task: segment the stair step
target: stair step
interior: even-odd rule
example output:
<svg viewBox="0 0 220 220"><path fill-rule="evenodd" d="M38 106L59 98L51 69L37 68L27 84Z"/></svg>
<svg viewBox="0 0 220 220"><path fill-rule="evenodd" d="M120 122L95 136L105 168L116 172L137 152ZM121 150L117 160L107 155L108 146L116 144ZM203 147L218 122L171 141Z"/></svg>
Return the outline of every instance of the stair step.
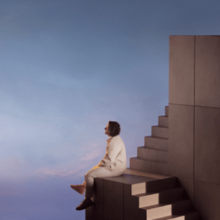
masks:
<svg viewBox="0 0 220 220"><path fill-rule="evenodd" d="M169 106L165 106L165 116L167 116L168 118L169 114Z"/></svg>
<svg viewBox="0 0 220 220"><path fill-rule="evenodd" d="M166 138L160 138L149 136L145 136L145 142L144 140L145 144L144 142L145 147L149 147L151 148L164 150L168 150L168 139Z"/></svg>
<svg viewBox="0 0 220 220"><path fill-rule="evenodd" d="M152 220L154 219L172 215L172 205L170 204L166 205L157 205L145 208L143 207L142 209L146 210L146 219L148 220Z"/></svg>
<svg viewBox="0 0 220 220"><path fill-rule="evenodd" d="M131 194L132 196L141 194L145 194L147 191L146 182L143 182L141 183L132 184L131 187Z"/></svg>
<svg viewBox="0 0 220 220"><path fill-rule="evenodd" d="M161 127L167 127L168 129L169 125L169 118L166 116L159 116L158 119L158 125Z"/></svg>
<svg viewBox="0 0 220 220"><path fill-rule="evenodd" d="M142 171L155 173L162 174L167 174L167 163L159 162L155 161L145 160L135 157L131 158L130 159L130 168L133 169Z"/></svg>
<svg viewBox="0 0 220 220"><path fill-rule="evenodd" d="M183 214L184 212L188 212L192 207L191 201L189 200L180 200L182 201L178 201L171 204L162 205L162 204L157 205L148 207L142 207L142 209L146 210L146 212L147 220L154 220L158 218L162 218L165 217L179 214Z"/></svg>
<svg viewBox="0 0 220 220"><path fill-rule="evenodd" d="M127 168L124 172L124 174L128 174L137 176L141 176L153 178L158 179L162 179L170 177L171 176L166 175L168 176L152 173L142 171L129 168Z"/></svg>
<svg viewBox="0 0 220 220"><path fill-rule="evenodd" d="M164 204L172 203L173 202L179 200L183 198L184 189L182 188L172 188L174 189L170 189L159 192L158 193L144 194L134 195L139 198L139 208L155 205Z"/></svg>
<svg viewBox="0 0 220 220"><path fill-rule="evenodd" d="M138 197L139 207L139 208L151 206L160 204L159 203L159 193L155 193L153 194L139 194L134 196L137 197Z"/></svg>
<svg viewBox="0 0 220 220"><path fill-rule="evenodd" d="M168 157L168 151L160 150L147 147L138 147L137 150L137 157L139 158L151 160L161 162L166 162Z"/></svg>
<svg viewBox="0 0 220 220"><path fill-rule="evenodd" d="M183 199L184 193L184 189L179 187L180 188L174 188L160 192L159 193L159 202L163 204L163 203L165 204L170 203Z"/></svg>
<svg viewBox="0 0 220 220"><path fill-rule="evenodd" d="M136 183L131 185L131 195L141 197L141 196L150 195L160 192L164 191L168 191L162 193L169 193L168 190L175 188L177 179L175 178L177 177L167 177L169 178L160 179L156 179L150 180L150 179L146 182L142 182ZM167 201L163 198L165 197L161 195L160 199L163 199L159 201ZM172 192L171 193L172 195Z"/></svg>
<svg viewBox="0 0 220 220"><path fill-rule="evenodd" d="M176 177L169 177L167 178L166 178L158 180L154 180L148 181L146 190L147 193L156 193L167 190L172 189L176 187L177 179Z"/></svg>
<svg viewBox="0 0 220 220"><path fill-rule="evenodd" d="M152 126L152 135L153 137L168 138L168 128L156 126Z"/></svg>
<svg viewBox="0 0 220 220"><path fill-rule="evenodd" d="M160 180L150 177L137 176L133 175L124 174L116 177L100 177L94 179L95 185L98 188L94 191L94 195L95 205L86 209L86 220L93 219L127 219L131 216L133 217L130 219L135 219L135 215L139 219L144 220L146 216L146 212L138 208L138 198L133 196L132 195L132 190L138 190L136 193L141 189L146 193L146 184L154 180ZM139 184L139 188L137 187ZM126 210L126 212L123 211Z"/></svg>
<svg viewBox="0 0 220 220"><path fill-rule="evenodd" d="M182 215L176 215L168 216L160 218L154 219L155 220L199 220L199 213L197 212L187 212L189 213L185 213Z"/></svg>
<svg viewBox="0 0 220 220"><path fill-rule="evenodd" d="M180 200L182 201L178 201L174 203L172 203L172 214L175 215L181 215L185 213L185 212L189 212L192 208L192 205L191 200Z"/></svg>

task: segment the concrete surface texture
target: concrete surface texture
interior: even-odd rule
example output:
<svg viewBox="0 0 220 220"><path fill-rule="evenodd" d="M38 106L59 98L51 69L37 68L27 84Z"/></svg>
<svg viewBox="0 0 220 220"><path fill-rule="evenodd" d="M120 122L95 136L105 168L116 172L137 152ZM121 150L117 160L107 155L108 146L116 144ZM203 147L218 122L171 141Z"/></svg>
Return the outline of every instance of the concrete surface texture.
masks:
<svg viewBox="0 0 220 220"><path fill-rule="evenodd" d="M200 106L213 107L220 108L220 36L195 36L195 102L196 106Z"/></svg>
<svg viewBox="0 0 220 220"><path fill-rule="evenodd" d="M168 174L184 178L191 179L193 178L193 122L193 118L194 112L192 106L184 105L179 105L169 104L169 111L170 112L169 119L169 137L168 144L169 148L168 153Z"/></svg>
<svg viewBox="0 0 220 220"><path fill-rule="evenodd" d="M165 116L158 116L158 126L152 126L152 135L144 137L144 146L137 147L137 157L130 158L130 167L123 176L111 178L97 178L95 181L95 206L91 207L86 210L86 220L103 220L118 219L131 220L135 219L176 220L220 220L220 157L220 36L170 36L169 85L169 106L165 106ZM198 212L193 209L195 207Z"/></svg>
<svg viewBox="0 0 220 220"><path fill-rule="evenodd" d="M175 219L199 220L199 214L193 208L191 201L186 196L184 189L178 186L177 178L173 177L161 176L159 178L155 175L153 179L151 174L145 174L145 176L137 176L128 174L124 174L123 176L107 178L95 178L95 184L103 190L94 191L99 203L95 203L95 205L86 209L86 219L89 220L93 219L96 220L118 220L132 220L136 219L143 220L164 219L162 220ZM102 206L99 205L102 199Z"/></svg>
<svg viewBox="0 0 220 220"><path fill-rule="evenodd" d="M187 191L195 206L204 220L220 220L220 211L219 207L220 203L220 146L220 55L220 36L170 36L170 44L169 101L169 120L168 161L168 174L177 176L180 182Z"/></svg>
<svg viewBox="0 0 220 220"><path fill-rule="evenodd" d="M161 116L158 117L158 126L152 126L152 135L150 136L146 136L144 139L144 146L140 147L137 148L137 157L131 158L130 159L130 168L133 169L152 173L163 174L167 174L168 172L167 168L168 152L168 142L169 128L168 130L169 122L169 109L166 105L165 110L165 115Z"/></svg>
<svg viewBox="0 0 220 220"><path fill-rule="evenodd" d="M194 101L194 40L195 42L194 36L170 36L169 49L170 47L169 54L169 103L182 104L189 105L193 105Z"/></svg>

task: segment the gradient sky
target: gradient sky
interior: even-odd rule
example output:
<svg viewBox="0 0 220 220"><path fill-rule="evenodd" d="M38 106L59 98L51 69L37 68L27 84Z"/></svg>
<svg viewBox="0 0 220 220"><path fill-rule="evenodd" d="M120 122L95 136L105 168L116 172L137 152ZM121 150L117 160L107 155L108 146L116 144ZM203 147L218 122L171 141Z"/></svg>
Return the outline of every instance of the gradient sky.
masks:
<svg viewBox="0 0 220 220"><path fill-rule="evenodd" d="M136 156L137 147L144 145L144 136L151 135L151 126L157 125L158 115L164 115L164 108L168 103L169 51L169 35L220 35L220 1L210 0L102 0L2 0L0 10L0 153L0 215L2 220L37 220L41 219L50 220L81 220L85 218L84 212L75 212L75 208L84 198L70 189L69 185L82 183L85 173L100 161L105 153L107 135L104 134L104 128L109 120L117 120L121 125L121 135L126 145L128 162L130 157Z"/></svg>

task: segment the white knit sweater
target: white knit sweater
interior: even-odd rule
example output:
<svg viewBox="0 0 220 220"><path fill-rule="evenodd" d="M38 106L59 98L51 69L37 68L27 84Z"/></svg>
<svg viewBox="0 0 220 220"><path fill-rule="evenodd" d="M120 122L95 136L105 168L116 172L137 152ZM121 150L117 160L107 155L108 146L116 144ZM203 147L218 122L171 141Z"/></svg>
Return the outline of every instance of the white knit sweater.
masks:
<svg viewBox="0 0 220 220"><path fill-rule="evenodd" d="M126 151L125 146L123 141L119 135L116 136L112 137L110 137L107 141L106 153L105 155L98 165L101 167L105 167L110 170L125 170L127 167Z"/></svg>

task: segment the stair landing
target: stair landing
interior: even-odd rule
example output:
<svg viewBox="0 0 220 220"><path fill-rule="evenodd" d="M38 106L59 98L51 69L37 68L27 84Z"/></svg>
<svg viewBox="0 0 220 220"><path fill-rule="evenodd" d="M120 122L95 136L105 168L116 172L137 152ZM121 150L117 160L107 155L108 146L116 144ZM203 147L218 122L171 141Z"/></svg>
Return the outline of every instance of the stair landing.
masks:
<svg viewBox="0 0 220 220"><path fill-rule="evenodd" d="M191 203L188 199L181 201L184 191L182 188L176 187L176 178L174 177L160 175L132 170L131 168L126 171L137 175L132 175L126 173L118 177L95 178L95 190L94 197L95 205L86 209L86 220L129 220L164 219L184 219L182 214L178 215L181 210L185 210L188 214L188 216L194 216L190 220L197 220L197 213L191 211ZM172 212L176 210L176 214Z"/></svg>

